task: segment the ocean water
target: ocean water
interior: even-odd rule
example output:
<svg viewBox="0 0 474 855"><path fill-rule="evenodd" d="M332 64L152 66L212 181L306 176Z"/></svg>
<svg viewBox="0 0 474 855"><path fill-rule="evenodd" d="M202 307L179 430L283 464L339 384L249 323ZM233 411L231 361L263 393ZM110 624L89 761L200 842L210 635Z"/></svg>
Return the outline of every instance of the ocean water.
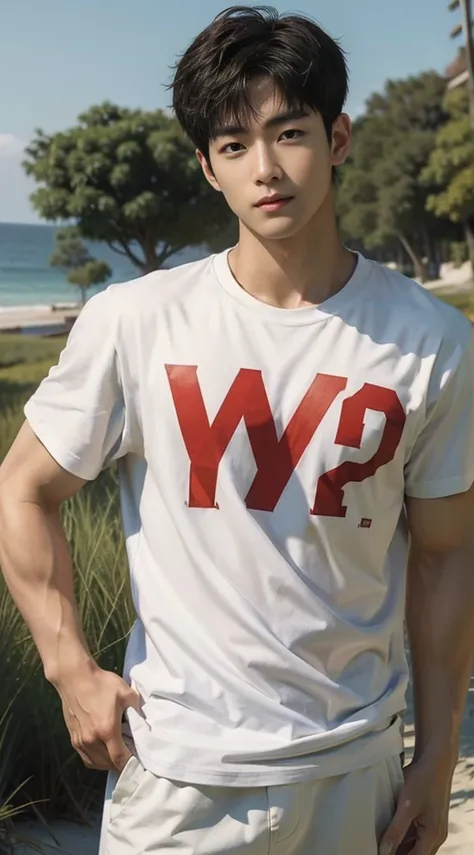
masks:
<svg viewBox="0 0 474 855"><path fill-rule="evenodd" d="M49 260L54 248L56 228L52 226L0 223L0 312L12 311L13 307L40 306L58 303L78 303L80 291L68 283L64 273L50 266ZM91 252L94 256L107 262L114 272L110 281L119 282L134 278L140 275L140 271L125 258L109 248L106 244L87 242ZM193 248L176 255L167 262L168 266L175 266L204 256L205 250ZM99 288L90 289L89 294L104 288L109 282Z"/></svg>

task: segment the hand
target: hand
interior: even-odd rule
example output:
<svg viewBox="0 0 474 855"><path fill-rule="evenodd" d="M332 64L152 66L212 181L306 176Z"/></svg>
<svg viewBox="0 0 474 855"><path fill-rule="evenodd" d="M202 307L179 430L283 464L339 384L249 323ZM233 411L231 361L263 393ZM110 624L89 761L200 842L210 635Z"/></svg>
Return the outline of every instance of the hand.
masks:
<svg viewBox="0 0 474 855"><path fill-rule="evenodd" d="M122 718L124 710L131 706L140 713L140 696L117 674L99 668L94 662L88 661L55 684L62 701L64 718L70 734L72 745L83 761L86 767L90 769L122 771L131 755L122 738Z"/></svg>
<svg viewBox="0 0 474 855"><path fill-rule="evenodd" d="M452 781L455 765L451 758L438 761L420 758L404 770L405 782L399 797L397 809L391 824L381 840L378 855L435 855L448 836L448 819Z"/></svg>

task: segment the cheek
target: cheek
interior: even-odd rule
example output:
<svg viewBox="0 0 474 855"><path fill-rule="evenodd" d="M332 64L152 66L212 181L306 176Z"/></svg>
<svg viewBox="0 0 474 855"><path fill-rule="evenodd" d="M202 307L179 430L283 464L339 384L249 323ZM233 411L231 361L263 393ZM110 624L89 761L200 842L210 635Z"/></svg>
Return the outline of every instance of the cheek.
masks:
<svg viewBox="0 0 474 855"><path fill-rule="evenodd" d="M215 176L220 189L229 205L234 211L243 204L246 184L248 183L242 170L235 168L237 164L233 164L234 169L221 169L216 171Z"/></svg>
<svg viewBox="0 0 474 855"><path fill-rule="evenodd" d="M328 151L322 148L316 157L314 151L309 152L307 156L300 159L298 166L298 174L291 176L296 184L300 187L305 200L304 204L310 208L318 207L329 191L332 185L332 167Z"/></svg>
<svg viewBox="0 0 474 855"><path fill-rule="evenodd" d="M325 176L331 174L331 168L330 155L327 147L322 146L316 150L313 149L302 152L297 166L300 178L303 182L312 184L316 181L320 183Z"/></svg>

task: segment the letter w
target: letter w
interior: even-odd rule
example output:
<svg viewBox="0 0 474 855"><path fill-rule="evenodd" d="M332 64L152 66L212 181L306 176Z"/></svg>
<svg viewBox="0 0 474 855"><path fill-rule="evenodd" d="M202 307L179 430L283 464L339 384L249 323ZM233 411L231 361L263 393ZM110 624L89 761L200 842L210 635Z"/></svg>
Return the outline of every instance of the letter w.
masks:
<svg viewBox="0 0 474 855"><path fill-rule="evenodd" d="M316 376L293 415L282 436L278 439L275 423L271 410L261 372L253 369L240 369L212 423L209 422L195 366L165 365L179 424L190 461L189 507L202 508L215 507L218 470L221 460L240 421L244 420L257 467L257 472L246 499L247 508L256 510L273 511L294 470L326 412L336 397L346 387L346 378L322 374Z"/></svg>

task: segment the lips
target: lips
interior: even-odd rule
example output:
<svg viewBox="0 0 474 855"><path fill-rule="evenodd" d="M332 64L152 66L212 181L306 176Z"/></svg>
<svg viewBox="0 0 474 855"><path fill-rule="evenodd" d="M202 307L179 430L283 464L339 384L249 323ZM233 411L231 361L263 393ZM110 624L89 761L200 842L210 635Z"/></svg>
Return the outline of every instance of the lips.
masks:
<svg viewBox="0 0 474 855"><path fill-rule="evenodd" d="M264 198L257 203L256 207L269 206L276 205L277 203L281 203L290 201L294 197L289 197L283 196L276 195Z"/></svg>

